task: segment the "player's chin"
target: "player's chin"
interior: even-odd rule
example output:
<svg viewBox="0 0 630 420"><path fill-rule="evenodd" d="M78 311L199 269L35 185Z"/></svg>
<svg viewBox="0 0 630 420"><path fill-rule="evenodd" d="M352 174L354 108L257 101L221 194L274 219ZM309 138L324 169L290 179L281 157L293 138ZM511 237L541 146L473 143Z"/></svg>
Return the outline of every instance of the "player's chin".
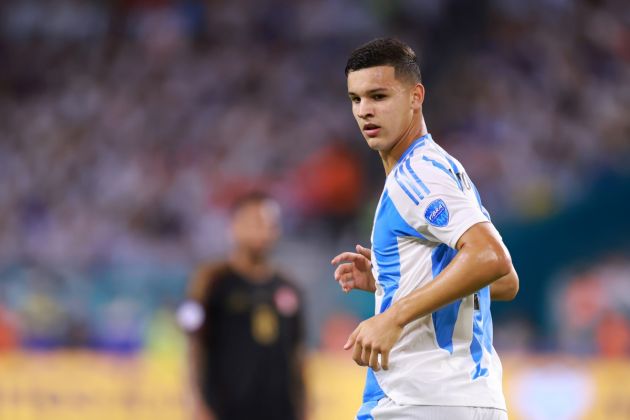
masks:
<svg viewBox="0 0 630 420"><path fill-rule="evenodd" d="M379 151L384 150L384 146L385 142L380 136L374 137L368 137L367 135L363 135L368 145L372 150Z"/></svg>

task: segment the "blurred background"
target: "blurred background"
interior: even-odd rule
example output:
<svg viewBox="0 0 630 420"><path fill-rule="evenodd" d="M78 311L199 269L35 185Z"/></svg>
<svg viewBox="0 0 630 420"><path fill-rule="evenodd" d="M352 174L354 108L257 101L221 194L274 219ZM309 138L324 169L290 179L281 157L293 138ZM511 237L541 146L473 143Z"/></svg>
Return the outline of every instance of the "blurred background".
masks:
<svg viewBox="0 0 630 420"><path fill-rule="evenodd" d="M630 419L630 55L630 7L625 0L483 0L474 2L451 0L266 0L3 0L0 4L0 419L183 419L185 341L175 322L175 310L184 298L187 278L198 263L223 257L231 245L225 230L229 205L240 193L265 188L282 203L284 236L274 258L299 283L306 296L312 419L351 419L359 405L364 374L340 348L358 321L373 313L373 298L361 292L343 295L332 278L331 257L358 244L369 244L372 216L385 179L380 159L366 147L352 117L343 72L348 54L358 45L379 36L398 36L418 52L427 94L424 111L432 137L465 165L510 250L522 284L516 301L493 304L495 346L504 360L506 394L513 419Z"/></svg>

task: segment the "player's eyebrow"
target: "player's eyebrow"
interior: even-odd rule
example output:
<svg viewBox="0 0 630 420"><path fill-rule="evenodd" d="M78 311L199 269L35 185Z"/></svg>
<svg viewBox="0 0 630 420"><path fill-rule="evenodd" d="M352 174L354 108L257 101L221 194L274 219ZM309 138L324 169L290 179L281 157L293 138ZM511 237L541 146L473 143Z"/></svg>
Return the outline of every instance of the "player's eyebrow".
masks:
<svg viewBox="0 0 630 420"><path fill-rule="evenodd" d="M364 94L369 95L371 95L377 93L383 93L387 91L389 89L385 88L375 88L369 90ZM350 96L361 96L353 92L349 91L348 94Z"/></svg>

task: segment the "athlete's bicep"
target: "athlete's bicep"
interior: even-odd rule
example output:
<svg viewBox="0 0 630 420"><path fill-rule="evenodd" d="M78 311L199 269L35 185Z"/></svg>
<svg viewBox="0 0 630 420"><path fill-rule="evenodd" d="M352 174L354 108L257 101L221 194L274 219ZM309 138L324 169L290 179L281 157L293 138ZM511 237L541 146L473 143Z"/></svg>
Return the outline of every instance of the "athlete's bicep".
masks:
<svg viewBox="0 0 630 420"><path fill-rule="evenodd" d="M504 249L507 254L507 250L503 244L502 239L500 235L492 223L485 221L474 224L464 231L455 244L455 249L460 250L463 246L484 247L495 247Z"/></svg>
<svg viewBox="0 0 630 420"><path fill-rule="evenodd" d="M211 286L219 270L217 266L207 265L201 265L193 274L190 279L186 299L179 307L177 311L177 321L180 327L189 334L199 333L207 324L207 316L210 300Z"/></svg>

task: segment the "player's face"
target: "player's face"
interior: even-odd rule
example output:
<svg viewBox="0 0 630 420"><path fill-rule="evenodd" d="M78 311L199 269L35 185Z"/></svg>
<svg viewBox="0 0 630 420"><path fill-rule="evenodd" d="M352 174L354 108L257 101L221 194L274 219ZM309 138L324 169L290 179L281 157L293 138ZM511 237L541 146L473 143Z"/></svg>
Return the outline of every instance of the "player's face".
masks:
<svg viewBox="0 0 630 420"><path fill-rule="evenodd" d="M417 98L416 86L422 86L398 80L395 76L395 70L393 66L377 66L350 72L347 78L348 92L352 105L353 114L366 141L372 149L382 152L387 152L412 131L414 119L421 103Z"/></svg>
<svg viewBox="0 0 630 420"><path fill-rule="evenodd" d="M258 256L263 256L269 253L280 236L280 215L279 206L272 200L265 200L267 201L254 202L247 204L241 208L234 214L232 222L232 230L233 236L236 246Z"/></svg>

